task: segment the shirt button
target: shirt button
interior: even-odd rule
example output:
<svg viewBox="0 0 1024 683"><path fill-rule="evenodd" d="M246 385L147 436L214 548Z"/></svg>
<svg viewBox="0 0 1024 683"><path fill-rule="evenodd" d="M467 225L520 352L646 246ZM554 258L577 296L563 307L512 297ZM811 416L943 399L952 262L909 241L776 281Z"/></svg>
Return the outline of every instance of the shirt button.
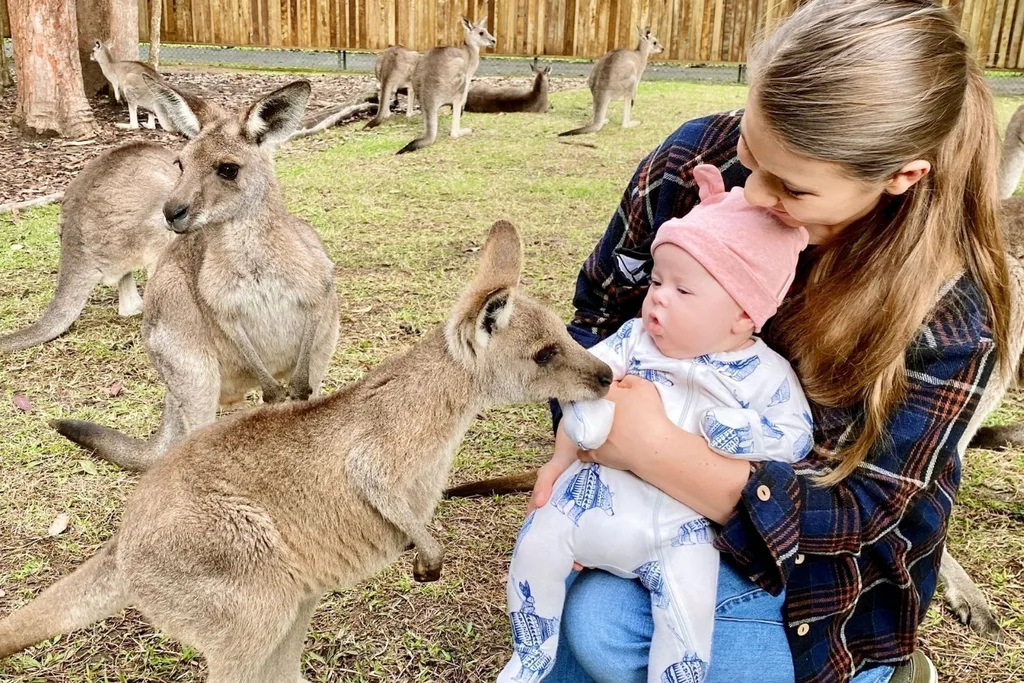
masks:
<svg viewBox="0 0 1024 683"><path fill-rule="evenodd" d="M797 631L798 636L805 636L809 632L810 628L807 623L803 623L798 626Z"/></svg>
<svg viewBox="0 0 1024 683"><path fill-rule="evenodd" d="M804 554L798 554L795 559L795 563L796 565L800 565L804 563L805 559L805 558Z"/></svg>
<svg viewBox="0 0 1024 683"><path fill-rule="evenodd" d="M756 490L757 496L761 501L766 502L770 499L771 495L770 489L765 485L761 484Z"/></svg>

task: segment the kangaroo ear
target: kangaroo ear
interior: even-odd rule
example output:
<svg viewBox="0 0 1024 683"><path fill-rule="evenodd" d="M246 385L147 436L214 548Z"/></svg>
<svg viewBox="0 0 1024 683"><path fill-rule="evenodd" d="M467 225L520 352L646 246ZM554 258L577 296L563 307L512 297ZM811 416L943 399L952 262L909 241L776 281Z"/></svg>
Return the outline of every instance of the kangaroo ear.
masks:
<svg viewBox="0 0 1024 683"><path fill-rule="evenodd" d="M270 93L250 106L244 117L244 128L246 136L253 142L261 147L273 148L287 140L297 128L305 111L311 92L311 85L307 80L296 81Z"/></svg>
<svg viewBox="0 0 1024 683"><path fill-rule="evenodd" d="M468 18L463 15L461 18L461 24L465 30L472 30L474 25L470 22Z"/></svg>
<svg viewBox="0 0 1024 683"><path fill-rule="evenodd" d="M482 256L475 277L465 291L454 309L446 327L446 338L450 352L463 363L470 364L487 346L492 336L507 327L513 311L513 294L519 283L523 259L523 246L518 232L512 224L506 221L498 221L492 227L482 251Z"/></svg>
<svg viewBox="0 0 1024 683"><path fill-rule="evenodd" d="M143 79L152 91L156 93L157 99L163 106L166 114L176 129L189 139L193 139L199 134L201 127L199 119L186 99L179 93L165 83L144 72Z"/></svg>
<svg viewBox="0 0 1024 683"><path fill-rule="evenodd" d="M485 28L487 24L487 20L488 20L486 16L485 16L479 20L474 26L477 28Z"/></svg>

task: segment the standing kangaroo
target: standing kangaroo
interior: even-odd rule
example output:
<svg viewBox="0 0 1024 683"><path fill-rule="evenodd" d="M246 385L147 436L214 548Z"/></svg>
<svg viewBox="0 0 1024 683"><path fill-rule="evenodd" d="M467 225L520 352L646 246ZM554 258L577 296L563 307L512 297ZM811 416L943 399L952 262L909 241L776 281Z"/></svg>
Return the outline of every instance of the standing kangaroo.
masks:
<svg viewBox="0 0 1024 683"><path fill-rule="evenodd" d="M375 65L375 75L379 82L378 107L377 114L363 128L370 129L378 126L391 116L391 102L401 88L405 88L407 93L406 116L412 118L415 101L415 91L412 85L412 76L420 55L401 46L391 46L378 55Z"/></svg>
<svg viewBox="0 0 1024 683"><path fill-rule="evenodd" d="M404 354L385 361L359 381L309 403L265 407L195 432L142 478L114 537L80 568L42 593L37 599L0 622L0 659L55 635L83 627L132 605L168 634L201 651L208 660L210 683L284 683L301 681L300 656L310 616L325 592L354 585L394 561L410 542L416 546L413 574L419 582L439 579L444 551L427 529L457 447L477 413L490 406L547 399L584 400L605 396L613 378L610 369L571 340L558 316L518 291L523 251L517 229L503 220L492 227L476 274L445 324Z"/></svg>
<svg viewBox="0 0 1024 683"><path fill-rule="evenodd" d="M562 136L575 135L598 132L607 121L606 117L609 104L613 99L624 98L622 128L629 128L640 124L631 120L631 109L637 94L637 90L650 55L662 52L662 46L649 29L638 29L639 43L636 50L620 49L609 51L597 61L587 81L593 97L593 119L589 125L561 133Z"/></svg>
<svg viewBox="0 0 1024 683"><path fill-rule="evenodd" d="M145 269L151 278L158 259L175 235L167 229L162 208L180 173L174 165L176 153L155 143L134 142L105 151L89 162L68 186L62 202L59 232L60 250L56 291L41 319L21 330L0 337L0 351L14 351L50 341L65 332L79 317L93 288L100 283L118 286L118 313L124 317L142 313L142 304L132 271ZM220 107L194 96L189 99L203 126L227 115Z"/></svg>
<svg viewBox="0 0 1024 683"><path fill-rule="evenodd" d="M532 88L523 90L518 88L498 87L484 83L478 83L470 87L465 105L465 111L479 113L525 112L544 113L550 109L548 95L551 66L538 67L536 56L530 66L535 76Z"/></svg>
<svg viewBox="0 0 1024 683"><path fill-rule="evenodd" d="M310 95L310 83L300 80L271 93L241 111L200 130L200 123L186 101L168 88L161 96L176 126L192 138L174 161L180 174L162 209L169 228L180 235L165 251L147 288L141 333L150 359L167 388L160 431L148 441L128 437L110 428L75 420L55 420L51 426L70 440L123 467L145 470L158 460L174 442L215 419L218 406L240 403L249 389L261 388L265 403L282 401L288 395L304 400L318 389L337 340L337 302L333 279L333 266L313 228L286 210L274 172L271 151L297 127Z"/></svg>
<svg viewBox="0 0 1024 683"><path fill-rule="evenodd" d="M397 153L402 154L418 150L433 144L437 136L439 108L448 104L452 106L451 138L456 138L471 133L471 129L460 129L460 119L471 81L479 65L479 51L481 47L493 47L496 43L495 39L486 29L486 17L473 24L463 16L461 22L465 35L464 44L460 47L435 47L422 56L416 64L412 78L412 88L419 98L425 126L424 135L410 142Z"/></svg>
<svg viewBox="0 0 1024 683"><path fill-rule="evenodd" d="M158 72L148 65L137 61L116 61L107 46L96 39L90 59L98 63L105 77L113 89L116 101L120 101L122 93L129 108L130 124L116 124L120 127L135 129L139 128L137 109L141 107L149 112L146 128L155 129L157 118L165 131L176 132L161 103L158 93L152 86L153 81L162 82L162 78Z"/></svg>

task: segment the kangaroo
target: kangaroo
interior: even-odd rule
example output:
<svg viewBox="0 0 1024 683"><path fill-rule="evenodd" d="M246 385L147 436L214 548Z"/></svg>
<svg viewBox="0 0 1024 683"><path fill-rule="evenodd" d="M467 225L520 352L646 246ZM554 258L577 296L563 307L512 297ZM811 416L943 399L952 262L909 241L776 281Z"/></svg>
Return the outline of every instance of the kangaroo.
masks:
<svg viewBox="0 0 1024 683"><path fill-rule="evenodd" d="M609 103L614 99L624 98L622 128L630 128L640 124L631 119L631 108L636 98L637 89L647 65L649 55L662 52L663 47L651 33L650 28L642 29L638 28L639 44L636 50L618 49L609 51L597 61L587 81L593 97L593 118L591 124L561 133L561 136L575 135L598 132L607 121L606 116Z"/></svg>
<svg viewBox="0 0 1024 683"><path fill-rule="evenodd" d="M1024 169L1024 104L1014 112L1008 125L1004 136L999 175L999 198L1005 200L1012 196L1017 188Z"/></svg>
<svg viewBox="0 0 1024 683"><path fill-rule="evenodd" d="M139 129L138 107L148 110L147 128L155 129L157 119L163 129L172 132L176 131L162 107L157 93L152 86L152 81L163 82L161 75L149 65L136 61L118 61L113 58L108 46L96 39L90 59L98 63L105 77L114 91L116 101L120 102L122 93L129 108L130 123L116 125L121 128Z"/></svg>
<svg viewBox="0 0 1024 683"><path fill-rule="evenodd" d="M483 83L472 85L469 91L465 106L465 111L479 113L522 112L542 113L551 109L548 100L549 78L551 66L538 67L536 56L530 67L535 76L532 88L524 90L516 88L498 87Z"/></svg>
<svg viewBox="0 0 1024 683"><path fill-rule="evenodd" d="M378 55L375 65L375 74L380 84L377 113L364 127L364 131L378 126L391 116L391 102L401 88L405 88L407 96L406 117L412 117L415 100L415 91L412 85L412 74L420 57L418 53L396 45L388 48Z"/></svg>
<svg viewBox="0 0 1024 683"><path fill-rule="evenodd" d="M186 434L215 420L218 405L240 404L248 390L260 387L265 402L279 402L288 395L304 400L318 389L335 346L338 332L337 300L333 280L333 266L312 226L287 212L273 168L271 151L291 134L299 122L311 92L308 81L297 81L261 98L246 109L203 128L186 101L170 88L162 91L165 107L177 127L192 138L173 162L180 174L161 209L169 227L179 235L166 249L147 288L141 331L147 354L167 388L160 431L148 441L130 438L110 428L75 420L56 420L50 424L66 438L123 467L145 471Z"/></svg>
<svg viewBox="0 0 1024 683"><path fill-rule="evenodd" d="M93 288L100 283L118 287L118 311L120 316L133 316L142 312L142 303L132 271L145 269L151 278L158 259L174 236L167 228L161 208L180 174L173 164L177 153L151 142L134 142L105 151L89 162L68 186L63 199L58 233L60 248L56 292L40 319L22 330L0 337L0 351L19 350L49 341L64 333L79 318ZM189 101L193 103L202 123L207 124L227 114L219 106L193 96Z"/></svg>
<svg viewBox="0 0 1024 683"><path fill-rule="evenodd" d="M161 629L202 652L208 660L210 683L301 682L300 656L310 616L323 594L367 578L395 560L411 541L417 550L412 567L416 581L434 581L440 578L444 550L427 529L458 445L478 411L500 404L541 401L552 395L568 401L605 396L613 378L610 369L571 340L558 316L519 290L524 248L515 226L501 220L490 229L476 274L445 323L403 354L384 362L335 394L308 402L264 407L201 429L179 444L141 480L116 533L88 562L0 623L0 659L44 639L86 626L131 605Z"/></svg>
<svg viewBox="0 0 1024 683"><path fill-rule="evenodd" d="M465 34L464 44L460 47L435 47L422 56L418 61L412 75L412 88L419 98L425 126L424 135L410 142L397 153L401 154L415 151L435 143L438 126L438 112L441 107L450 104L452 108L451 138L455 138L472 133L470 128L460 129L461 113L466 101L471 80L479 64L479 51L481 47L493 47L496 43L495 39L486 29L486 17L473 24L463 16L461 21Z"/></svg>

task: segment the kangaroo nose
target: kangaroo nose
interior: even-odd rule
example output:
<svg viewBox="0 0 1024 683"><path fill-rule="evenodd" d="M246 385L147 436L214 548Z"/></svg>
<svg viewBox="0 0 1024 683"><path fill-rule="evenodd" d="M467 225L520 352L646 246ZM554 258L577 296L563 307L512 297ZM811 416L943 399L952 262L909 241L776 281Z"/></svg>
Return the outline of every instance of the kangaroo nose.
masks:
<svg viewBox="0 0 1024 683"><path fill-rule="evenodd" d="M188 205L176 205L166 204L164 207L163 212L165 219L170 227L174 228L184 220L188 213Z"/></svg>
<svg viewBox="0 0 1024 683"><path fill-rule="evenodd" d="M606 367L599 372L598 377L598 381L599 385L603 388L610 387L613 381L613 375L611 369Z"/></svg>

